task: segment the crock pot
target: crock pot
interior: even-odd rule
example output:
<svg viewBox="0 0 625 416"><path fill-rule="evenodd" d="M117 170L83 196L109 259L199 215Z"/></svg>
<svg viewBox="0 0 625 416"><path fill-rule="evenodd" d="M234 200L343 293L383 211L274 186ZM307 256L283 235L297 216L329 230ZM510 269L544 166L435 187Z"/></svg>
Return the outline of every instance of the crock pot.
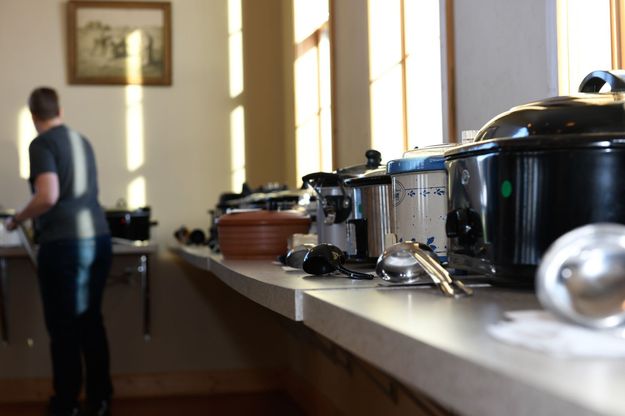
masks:
<svg viewBox="0 0 625 416"><path fill-rule="evenodd" d="M446 231L449 238L449 266L492 276L494 284L532 286L536 269L545 251L558 237L575 228L589 223L606 222L625 223L625 71L597 71L590 74L582 81L579 94L566 97L556 97L516 107L494 118L479 131L474 143L456 147L445 152L449 191L449 210L446 222ZM598 92L606 82L611 88L610 92Z"/></svg>
<svg viewBox="0 0 625 416"><path fill-rule="evenodd" d="M345 180L346 187L351 190L352 202L352 218L348 220L347 233L350 244L347 254L349 260L374 263L383 252L388 244L395 243L394 239L388 240L394 220L392 209L392 201L391 178L384 167L367 172L360 177Z"/></svg>
<svg viewBox="0 0 625 416"><path fill-rule="evenodd" d="M428 245L439 258L443 262L447 261L447 236L445 230L445 225L447 210L447 175L444 162L444 151L450 148L454 145L446 144L414 149L405 153L403 158L389 161L386 169L392 180L394 221L392 230L398 242L417 242Z"/></svg>
<svg viewBox="0 0 625 416"><path fill-rule="evenodd" d="M352 196L349 190L345 189L344 180L360 176L368 171L378 168L381 162L381 153L375 150L370 149L365 152L366 164L356 165L339 169L334 172L317 172L308 174L302 177L303 183L313 189L317 195L317 211L315 221L316 230L318 235L318 244L326 243L335 245L345 252L351 252L355 243L348 241L347 228L348 221L352 218Z"/></svg>
<svg viewBox="0 0 625 416"><path fill-rule="evenodd" d="M151 211L150 207L142 207L140 208L132 209L118 208L105 210L106 217L112 237L121 238L131 240L150 240L150 230L152 226L157 225L157 222L151 220Z"/></svg>

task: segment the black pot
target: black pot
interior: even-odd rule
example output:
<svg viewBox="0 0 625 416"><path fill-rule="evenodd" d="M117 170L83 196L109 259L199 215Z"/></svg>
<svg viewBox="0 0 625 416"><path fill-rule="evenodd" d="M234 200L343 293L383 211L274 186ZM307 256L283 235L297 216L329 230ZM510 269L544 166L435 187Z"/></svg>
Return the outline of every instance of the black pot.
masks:
<svg viewBox="0 0 625 416"><path fill-rule="evenodd" d="M625 73L597 71L589 75L580 86L581 94L569 97L557 97L517 107L493 119L480 130L474 143L454 148L445 153L449 179L449 211L445 227L449 238L449 266L492 276L495 284L533 286L536 268L547 248L559 237L570 230L589 223L606 222L625 223L625 128ZM613 89L608 93L596 93L607 82Z"/></svg>
<svg viewBox="0 0 625 416"><path fill-rule="evenodd" d="M130 240L150 240L150 227L158 223L150 220L150 207L143 207L134 210L118 209L110 209L106 210L106 215L112 237L122 238Z"/></svg>

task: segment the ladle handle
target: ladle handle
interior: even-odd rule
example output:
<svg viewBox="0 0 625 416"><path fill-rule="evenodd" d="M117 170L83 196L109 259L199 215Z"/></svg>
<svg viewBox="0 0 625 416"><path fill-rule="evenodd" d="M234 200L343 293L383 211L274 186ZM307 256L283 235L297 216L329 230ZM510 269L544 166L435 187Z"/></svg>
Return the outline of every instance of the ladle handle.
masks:
<svg viewBox="0 0 625 416"><path fill-rule="evenodd" d="M374 276L372 275L367 273L359 272L348 269L341 265L338 265L337 270L345 274L349 277L353 279L360 280L370 280L374 278Z"/></svg>
<svg viewBox="0 0 625 416"><path fill-rule="evenodd" d="M424 269L428 274L439 286L443 293L449 296L454 296L463 294L469 296L473 293L472 289L468 288L461 282L452 278L449 273L437 260L427 253L421 252L417 252L415 255ZM454 287L460 290L463 293L458 293L454 288ZM437 280L441 281L440 285Z"/></svg>

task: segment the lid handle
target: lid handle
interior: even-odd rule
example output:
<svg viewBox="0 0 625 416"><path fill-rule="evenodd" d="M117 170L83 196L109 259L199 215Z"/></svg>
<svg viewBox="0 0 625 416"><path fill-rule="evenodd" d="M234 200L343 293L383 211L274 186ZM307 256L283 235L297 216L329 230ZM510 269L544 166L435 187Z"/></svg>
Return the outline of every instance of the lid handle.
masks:
<svg viewBox="0 0 625 416"><path fill-rule="evenodd" d="M579 92L588 93L597 93L606 83L610 85L612 92L625 91L625 70L614 70L608 71L600 70L598 71L594 71L587 75L581 83L579 88Z"/></svg>
<svg viewBox="0 0 625 416"><path fill-rule="evenodd" d="M367 165L366 163L367 168L372 169L379 167L381 163L382 157L381 159L381 154L378 150L370 149L365 152L365 156L367 160Z"/></svg>

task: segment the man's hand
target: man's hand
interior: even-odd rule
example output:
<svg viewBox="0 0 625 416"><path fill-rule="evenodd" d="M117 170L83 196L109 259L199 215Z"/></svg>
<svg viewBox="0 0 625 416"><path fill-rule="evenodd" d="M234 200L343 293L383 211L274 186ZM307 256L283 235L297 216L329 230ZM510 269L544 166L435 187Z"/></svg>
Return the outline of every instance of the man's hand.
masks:
<svg viewBox="0 0 625 416"><path fill-rule="evenodd" d="M16 220L15 216L11 216L6 220L5 221L4 225L6 230L10 231L14 231L19 225L19 221Z"/></svg>

